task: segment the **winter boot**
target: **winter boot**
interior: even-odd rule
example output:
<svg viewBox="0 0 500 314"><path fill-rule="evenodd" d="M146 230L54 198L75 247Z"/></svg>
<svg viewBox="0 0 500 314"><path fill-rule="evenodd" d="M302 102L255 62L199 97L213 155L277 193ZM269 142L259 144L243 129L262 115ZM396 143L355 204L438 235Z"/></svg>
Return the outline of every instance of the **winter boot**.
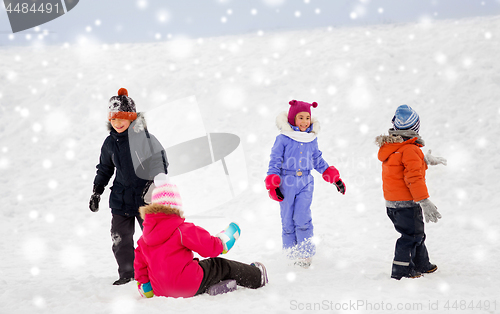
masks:
<svg viewBox="0 0 500 314"><path fill-rule="evenodd" d="M122 285L127 283L133 280L133 278L121 278L117 280L112 284L115 285Z"/></svg>
<svg viewBox="0 0 500 314"><path fill-rule="evenodd" d="M267 271L265 266L261 263L259 262L256 262L249 264L256 267L261 271L261 287L262 287L268 283Z"/></svg>
<svg viewBox="0 0 500 314"><path fill-rule="evenodd" d="M428 273L432 273L436 271L437 271L438 268L437 265L433 264L429 264L428 268L424 270L420 270L418 271L422 273L423 274Z"/></svg>
<svg viewBox="0 0 500 314"><path fill-rule="evenodd" d="M231 292L237 289L237 285L236 280L232 279L227 279L229 280L225 280L213 285L208 288L208 294L213 296L216 295Z"/></svg>
<svg viewBox="0 0 500 314"><path fill-rule="evenodd" d="M422 277L422 273L414 270L409 270L411 271L407 274L403 275L392 275L391 278L398 280L400 280L402 278L417 278Z"/></svg>

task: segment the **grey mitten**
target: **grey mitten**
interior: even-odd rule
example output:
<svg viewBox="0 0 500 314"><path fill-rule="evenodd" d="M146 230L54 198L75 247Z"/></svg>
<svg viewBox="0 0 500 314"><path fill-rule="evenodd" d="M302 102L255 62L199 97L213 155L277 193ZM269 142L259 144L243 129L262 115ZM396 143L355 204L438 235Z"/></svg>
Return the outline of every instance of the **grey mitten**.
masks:
<svg viewBox="0 0 500 314"><path fill-rule="evenodd" d="M427 198L417 202L421 207L424 213L426 224L430 221L435 223L440 219L442 218L441 214L437 211L437 207Z"/></svg>
<svg viewBox="0 0 500 314"><path fill-rule="evenodd" d="M431 154L431 150L428 150L428 152L424 157L424 159L427 165L435 165L442 164L446 166L447 165L447 161L445 158L441 157L436 157Z"/></svg>

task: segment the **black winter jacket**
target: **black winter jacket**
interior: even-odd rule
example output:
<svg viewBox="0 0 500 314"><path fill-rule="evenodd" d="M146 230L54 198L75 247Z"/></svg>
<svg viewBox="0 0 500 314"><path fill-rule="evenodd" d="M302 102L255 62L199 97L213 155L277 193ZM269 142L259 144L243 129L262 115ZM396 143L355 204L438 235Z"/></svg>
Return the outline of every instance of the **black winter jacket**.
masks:
<svg viewBox="0 0 500 314"><path fill-rule="evenodd" d="M162 172L167 173L168 164L165 151L157 139L147 131L144 118L142 114L138 114L138 118L130 125L128 130L122 133L118 133L112 128L110 123L107 123L111 133L105 140L102 146L99 163L96 167L97 171L94 181L94 185L105 187L109 182L114 173L116 167L116 173L109 199L109 206L114 214L126 216L135 216L139 214L138 207L145 205L142 195L148 181L153 180L155 175Z"/></svg>

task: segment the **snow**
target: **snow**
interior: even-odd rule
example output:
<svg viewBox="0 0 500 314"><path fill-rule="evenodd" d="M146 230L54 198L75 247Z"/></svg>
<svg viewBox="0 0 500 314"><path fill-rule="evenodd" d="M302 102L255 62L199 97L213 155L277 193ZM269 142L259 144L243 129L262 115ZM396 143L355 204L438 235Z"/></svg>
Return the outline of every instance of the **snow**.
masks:
<svg viewBox="0 0 500 314"><path fill-rule="evenodd" d="M283 313L287 312L388 313L446 312L473 313L500 313L498 261L500 257L498 197L500 170L498 141L500 113L500 66L497 55L500 48L500 16L354 28L336 28L222 37L159 43L103 45L90 40L77 45L14 48L1 47L0 72L0 195L2 202L0 225L0 276L2 313L147 313L182 312L219 313L223 311ZM99 152L106 135L107 100L121 87L127 88L139 111L149 111L195 95L206 132L234 133L240 137L248 179L244 192L215 208L186 209L187 219L216 234L232 221L238 222L243 234L226 258L247 262L262 261L268 268L270 284L259 290L240 289L223 296L204 295L189 299L141 299L134 284L111 286L117 275L109 231L111 215L107 207L109 190L102 196L100 212L93 213L87 208ZM426 174L430 195L444 217L436 224L426 225L427 243L431 259L440 270L421 279L396 281L389 278L397 233L385 213L375 136L386 133L395 109L400 104L410 104L421 116L421 133L433 155L448 158L448 166L432 166ZM271 148L277 134L274 120L292 98L320 104L312 113L322 122L319 144L327 161L339 169L348 191L344 197L315 172L316 186L312 209L317 253L310 269L293 268L281 254L279 205L269 199L263 185ZM172 115L165 114L165 123L186 118L172 106ZM147 1L137 1L138 7L147 6ZM225 182L226 178L213 178L213 182ZM265 1L272 6L280 1Z"/></svg>

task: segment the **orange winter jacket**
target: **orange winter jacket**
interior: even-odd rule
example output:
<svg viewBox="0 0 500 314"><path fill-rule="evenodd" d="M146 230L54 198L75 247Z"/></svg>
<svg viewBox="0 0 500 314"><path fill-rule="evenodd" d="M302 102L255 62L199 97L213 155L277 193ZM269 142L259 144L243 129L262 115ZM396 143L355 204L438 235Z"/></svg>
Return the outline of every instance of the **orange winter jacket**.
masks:
<svg viewBox="0 0 500 314"><path fill-rule="evenodd" d="M378 154L378 158L382 163L382 174L384 198L389 201L408 201L412 200L416 202L428 198L429 196L425 181L425 172L428 167L424 159L424 155L420 149L423 145L416 143L417 137L401 142L395 143L383 142L384 135L382 137Z"/></svg>

